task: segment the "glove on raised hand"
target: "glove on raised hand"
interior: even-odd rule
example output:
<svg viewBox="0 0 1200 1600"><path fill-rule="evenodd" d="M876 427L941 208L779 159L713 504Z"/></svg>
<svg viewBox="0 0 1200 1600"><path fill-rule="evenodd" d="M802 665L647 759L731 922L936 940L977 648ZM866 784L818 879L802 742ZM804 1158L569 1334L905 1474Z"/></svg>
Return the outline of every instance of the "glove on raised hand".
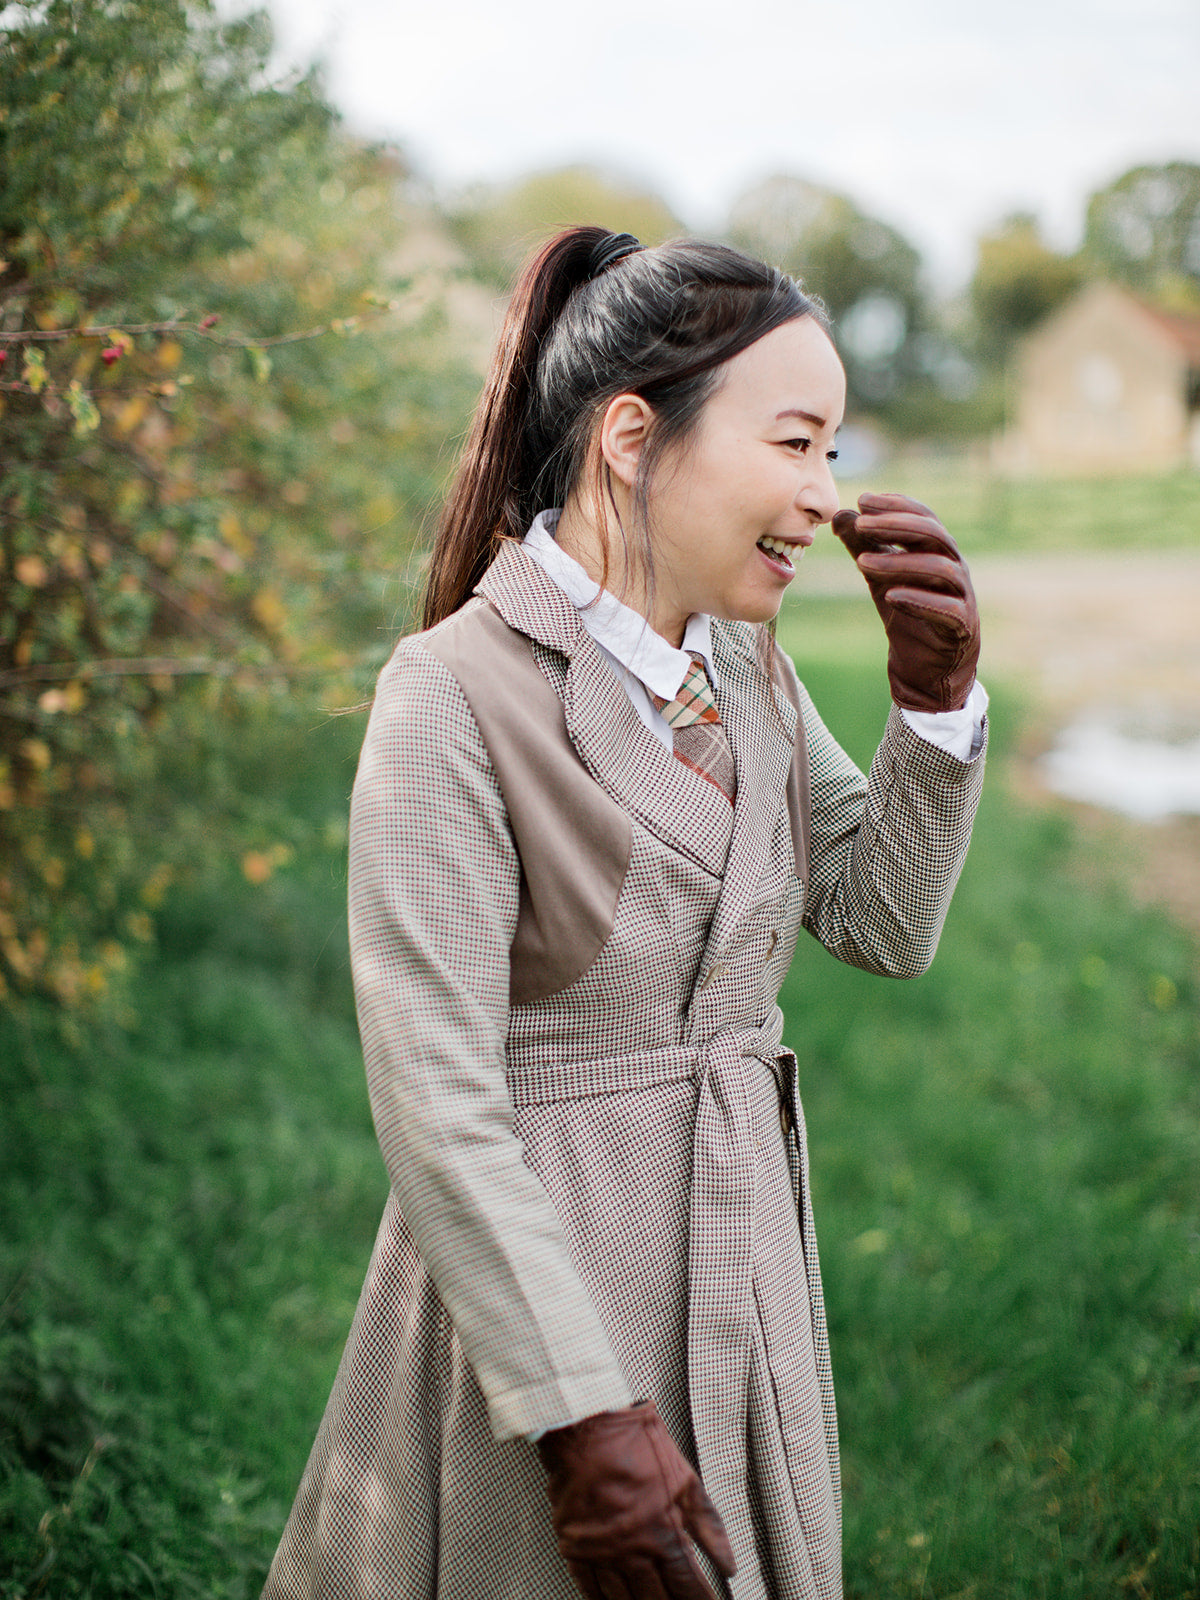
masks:
<svg viewBox="0 0 1200 1600"><path fill-rule="evenodd" d="M859 497L859 511L841 510L833 518L832 527L856 561L865 578L889 639L888 674L894 703L911 711L938 712L961 708L967 701L975 675L980 646L980 618L968 570L953 540L927 506L898 494L870 494Z"/></svg>
<svg viewBox="0 0 1200 1600"><path fill-rule="evenodd" d="M601 1413L541 1436L536 1445L549 1475L547 1484L560 1551L581 1593L591 1600L715 1600L690 1547L688 1535L704 1549L722 1573L731 1577L737 1569L722 1522L694 1470L678 1450L651 1400L623 1410Z"/></svg>

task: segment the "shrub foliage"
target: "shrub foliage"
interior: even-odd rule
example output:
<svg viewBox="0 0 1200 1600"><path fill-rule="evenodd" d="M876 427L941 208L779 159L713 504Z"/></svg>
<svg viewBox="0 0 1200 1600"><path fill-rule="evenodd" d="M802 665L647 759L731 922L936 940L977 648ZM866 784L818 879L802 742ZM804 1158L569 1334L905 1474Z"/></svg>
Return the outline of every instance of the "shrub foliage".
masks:
<svg viewBox="0 0 1200 1600"><path fill-rule="evenodd" d="M252 871L271 870L263 819L218 822L206 805L168 809L155 778L165 749L187 745L203 722L232 714L240 696L275 695L281 709L352 696L345 673L386 603L400 610L403 593L385 584L411 543L438 468L437 445L464 410L470 383L444 347L434 293L405 266L408 173L395 155L347 139L311 76L280 82L269 76L270 30L263 15L221 21L208 5L171 0L20 0L4 9L0 41L0 839L0 985L42 989L73 1005L110 991L133 946L152 937L152 912L170 880L203 850L254 850ZM197 798L213 774L196 771Z"/></svg>

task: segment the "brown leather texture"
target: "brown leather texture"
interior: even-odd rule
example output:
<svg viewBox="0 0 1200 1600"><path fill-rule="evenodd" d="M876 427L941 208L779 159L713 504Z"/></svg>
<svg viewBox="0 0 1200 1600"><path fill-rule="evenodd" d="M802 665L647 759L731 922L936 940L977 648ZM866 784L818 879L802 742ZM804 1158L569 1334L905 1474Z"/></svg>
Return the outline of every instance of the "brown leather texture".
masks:
<svg viewBox="0 0 1200 1600"><path fill-rule="evenodd" d="M586 1600L715 1600L688 1541L695 1539L727 1578L737 1571L725 1529L697 1474L680 1453L651 1400L620 1411L603 1413L543 1435L537 1446L548 1473L547 1485L560 1552Z"/></svg>
<svg viewBox="0 0 1200 1600"><path fill-rule="evenodd" d="M980 619L969 572L955 543L930 508L901 494L861 495L858 512L843 509L833 518L833 530L856 560L884 625L889 645L887 669L894 702L905 709L923 712L943 712L964 706L974 682L980 647Z"/></svg>

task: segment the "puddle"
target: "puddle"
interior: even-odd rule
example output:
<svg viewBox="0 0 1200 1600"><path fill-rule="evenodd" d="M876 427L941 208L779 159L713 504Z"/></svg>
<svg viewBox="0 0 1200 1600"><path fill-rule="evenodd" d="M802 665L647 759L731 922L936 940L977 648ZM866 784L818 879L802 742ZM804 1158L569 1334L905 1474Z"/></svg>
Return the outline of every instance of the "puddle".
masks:
<svg viewBox="0 0 1200 1600"><path fill-rule="evenodd" d="M1193 726L1185 730L1145 718L1136 721L1131 715L1095 712L1082 715L1061 732L1056 745L1038 763L1040 777L1049 789L1062 796L1113 810L1140 821L1159 822L1173 816L1200 814L1200 735Z"/></svg>

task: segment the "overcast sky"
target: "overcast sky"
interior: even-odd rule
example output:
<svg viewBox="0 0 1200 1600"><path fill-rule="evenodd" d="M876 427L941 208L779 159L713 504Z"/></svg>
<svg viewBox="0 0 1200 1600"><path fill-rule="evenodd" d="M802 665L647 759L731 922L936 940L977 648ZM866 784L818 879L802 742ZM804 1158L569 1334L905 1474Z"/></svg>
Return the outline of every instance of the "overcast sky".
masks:
<svg viewBox="0 0 1200 1600"><path fill-rule="evenodd" d="M358 131L396 140L439 185L459 185L587 159L639 180L661 193L686 224L698 231L717 227L737 192L773 172L791 172L840 189L908 234L944 288L969 276L976 233L1012 209L1034 210L1060 248L1078 242L1086 194L1134 164L1178 158L1200 161L1200 0L914 0L727 0L615 0L587 6L554 0L268 0L285 61L325 58L330 95Z"/></svg>

